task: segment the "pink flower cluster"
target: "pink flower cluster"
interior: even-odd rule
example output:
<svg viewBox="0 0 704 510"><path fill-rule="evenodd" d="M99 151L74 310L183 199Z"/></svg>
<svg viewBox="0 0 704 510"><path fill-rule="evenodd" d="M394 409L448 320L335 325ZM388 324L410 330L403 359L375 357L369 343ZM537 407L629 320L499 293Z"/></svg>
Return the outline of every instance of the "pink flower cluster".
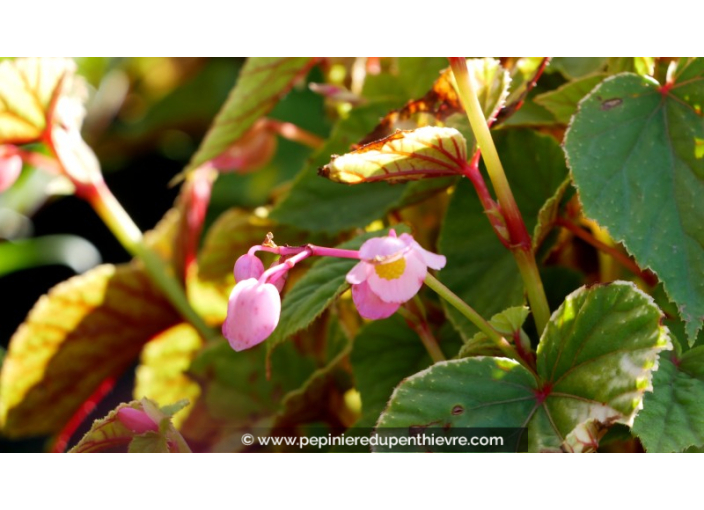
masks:
<svg viewBox="0 0 704 510"><path fill-rule="evenodd" d="M394 230L390 230L389 235L368 240L361 247L359 251L320 247L311 245L296 247L255 246L237 260L234 269L236 284L229 298L227 316L222 328L223 334L234 350L239 351L250 348L260 343L270 336L278 324L281 311L281 301L280 296L287 272L297 263L311 255L330 256L357 259L361 261L347 274L346 280L352 285L352 298L361 316L372 320L385 318L395 313L401 304L413 298L420 289L425 279L428 267L435 269L442 269L446 262L445 257L425 250L408 233L397 237ZM279 262L265 271L263 264L254 253L260 250L281 254Z"/></svg>

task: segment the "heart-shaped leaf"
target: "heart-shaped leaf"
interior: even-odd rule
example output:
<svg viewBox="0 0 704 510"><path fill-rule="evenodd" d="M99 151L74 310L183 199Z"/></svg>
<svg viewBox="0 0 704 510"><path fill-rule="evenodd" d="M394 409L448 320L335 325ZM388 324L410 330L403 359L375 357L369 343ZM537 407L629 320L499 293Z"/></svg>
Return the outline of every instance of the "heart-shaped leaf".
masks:
<svg viewBox="0 0 704 510"><path fill-rule="evenodd" d="M701 107L704 103L704 59L681 61L672 83L662 86L648 78L630 74L619 75L606 80L581 102L565 140L565 150L586 214L608 229L614 239L621 241L642 268L649 268L656 273L685 321L688 340L693 342L704 318L704 231L704 204L700 199L704 191L704 159L699 148L704 138L704 122Z"/></svg>
<svg viewBox="0 0 704 510"><path fill-rule="evenodd" d="M119 375L134 362L143 346L150 338L178 322L179 317L138 265L113 266L104 265L59 284L37 302L25 321L11 339L0 377L0 424L5 435L16 437L49 434L58 431L79 407L107 377Z"/></svg>
<svg viewBox="0 0 704 510"><path fill-rule="evenodd" d="M660 324L661 313L651 298L628 282L617 282L610 285L580 289L569 296L551 318L539 345L537 359L537 373L532 373L515 361L502 358L469 358L439 363L405 380L396 390L378 423L379 428L398 428L425 427L449 431L453 428L513 428L528 427L528 449L532 451L556 450L583 451L594 449L605 428L615 423L630 424L641 405L644 392L651 388L650 381L659 351L671 347L667 329Z"/></svg>
<svg viewBox="0 0 704 510"><path fill-rule="evenodd" d="M431 177L449 176L459 174L467 159L466 144L463 136L455 129L429 126L410 131L399 131L383 139L370 143L342 156L333 156L331 162L319 170L319 174L335 182L350 184L366 182L384 181L395 183Z"/></svg>

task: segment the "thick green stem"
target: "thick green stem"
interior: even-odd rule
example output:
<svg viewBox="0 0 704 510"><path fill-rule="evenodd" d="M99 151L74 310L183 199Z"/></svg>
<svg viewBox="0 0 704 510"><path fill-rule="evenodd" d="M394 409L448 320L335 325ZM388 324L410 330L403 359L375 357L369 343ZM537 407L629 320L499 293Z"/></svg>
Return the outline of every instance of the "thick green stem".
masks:
<svg viewBox="0 0 704 510"><path fill-rule="evenodd" d="M515 258L524 281L530 305L539 334L545 329L550 316L549 308L532 249L531 240L511 190L473 84L468 72L465 59L461 57L449 58L456 81L461 102L466 112L483 158L509 232L511 250Z"/></svg>
<svg viewBox="0 0 704 510"><path fill-rule="evenodd" d="M425 279L425 284L429 287L456 309L476 326L482 332L487 335L506 356L519 362L532 373L536 371L519 355L513 346L486 321L483 317L432 275L428 273Z"/></svg>
<svg viewBox="0 0 704 510"><path fill-rule="evenodd" d="M103 182L93 188L93 193L87 193L86 197L94 209L127 251L141 260L148 274L182 316L186 320L195 328L204 339L210 339L216 334L192 308L182 288L174 277L167 272L163 260L143 243L143 237L142 233L122 206Z"/></svg>

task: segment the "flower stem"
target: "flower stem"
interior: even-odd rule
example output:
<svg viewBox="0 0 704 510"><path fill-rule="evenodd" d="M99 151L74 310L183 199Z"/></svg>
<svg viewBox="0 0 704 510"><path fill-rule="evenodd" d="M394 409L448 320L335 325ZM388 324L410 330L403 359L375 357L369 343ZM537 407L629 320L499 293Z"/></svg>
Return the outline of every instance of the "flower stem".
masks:
<svg viewBox="0 0 704 510"><path fill-rule="evenodd" d="M426 350L435 364L440 361L445 361L446 359L437 342L424 319L405 306L401 306L397 311L406 321L411 328L417 333Z"/></svg>
<svg viewBox="0 0 704 510"><path fill-rule="evenodd" d="M182 288L173 276L167 272L163 260L143 243L142 233L102 180L93 187L89 193L85 193L85 197L97 213L128 252L142 261L148 274L182 316L195 328L204 339L212 339L216 334L191 307Z"/></svg>
<svg viewBox="0 0 704 510"><path fill-rule="evenodd" d="M425 284L429 287L456 309L465 317L469 320L482 332L487 335L506 356L517 361L534 374L535 370L522 358L511 344L500 334L477 312L432 275L428 273L425 279Z"/></svg>
<svg viewBox="0 0 704 510"><path fill-rule="evenodd" d="M549 319L550 311L532 250L532 243L511 190L491 135L489 128L467 69L465 57L450 57L450 62L456 81L461 102L466 112L484 160L509 233L510 245L526 287L528 298L538 331L542 333Z"/></svg>

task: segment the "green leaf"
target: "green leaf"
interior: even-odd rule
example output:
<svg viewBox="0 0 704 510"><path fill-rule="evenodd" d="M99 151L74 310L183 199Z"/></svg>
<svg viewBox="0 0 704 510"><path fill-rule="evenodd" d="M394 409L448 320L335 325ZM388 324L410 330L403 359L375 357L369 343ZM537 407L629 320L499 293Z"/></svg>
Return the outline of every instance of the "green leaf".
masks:
<svg viewBox="0 0 704 510"><path fill-rule="evenodd" d="M647 452L679 452L691 446L699 447L704 445L704 408L701 404L704 399L704 347L698 347L686 352L675 364L669 357L661 356L658 370L653 377L653 392L646 395L643 404L643 408L637 416L633 426L633 431L640 439Z"/></svg>
<svg viewBox="0 0 704 510"><path fill-rule="evenodd" d="M516 362L502 358L471 358L437 363L431 367L406 379L396 388L386 409L377 423L377 430L386 428L399 429L417 428L436 429L448 433L454 428L517 428L526 427L536 404L533 389L535 382L529 373ZM389 449L379 446L374 451L405 451L401 448ZM419 451L415 448L407 449L411 451Z"/></svg>
<svg viewBox="0 0 704 510"><path fill-rule="evenodd" d="M198 150L194 155L184 172L189 172L222 153L229 146L241 138L257 119L269 112L280 98L290 89L294 81L304 73L312 64L312 59L306 57L291 58L253 57L248 59L243 68L236 84L206 135Z"/></svg>
<svg viewBox="0 0 704 510"><path fill-rule="evenodd" d="M241 208L231 208L219 216L208 231L198 256L198 272L188 279L188 289L189 299L197 311L214 322L223 322L226 315L228 298L235 284L233 270L236 259L246 253L251 246L263 243L268 232L273 230L271 223ZM294 240L285 239L290 243Z"/></svg>
<svg viewBox="0 0 704 510"><path fill-rule="evenodd" d="M183 438L171 423L170 415L163 412L149 398L120 405L105 417L95 421L90 429L69 453L123 452L136 453L191 453L190 449ZM133 430L120 419L120 409L130 408L141 412L146 420L151 420L157 430L140 433Z"/></svg>
<svg viewBox="0 0 704 510"><path fill-rule="evenodd" d="M150 338L178 322L179 317L139 266L133 265L116 266L104 265L59 284L37 302L25 321L11 339L0 377L0 425L7 436L19 437L54 433L64 426L78 408L106 378L118 376L134 362L143 346Z"/></svg>
<svg viewBox="0 0 704 510"><path fill-rule="evenodd" d="M590 92L607 76L599 73L598 75L591 75L568 83L554 90L539 95L534 98L535 102L549 110L559 122L568 124L573 114L576 113L579 101L583 98Z"/></svg>
<svg viewBox="0 0 704 510"><path fill-rule="evenodd" d="M432 361L418 336L399 315L395 315L387 319L370 322L356 336L350 360L356 382L356 387L361 395L363 416L371 418L371 424L375 423L388 401L395 387L404 379L430 366Z"/></svg>
<svg viewBox="0 0 704 510"><path fill-rule="evenodd" d="M346 275L358 261L354 259L349 259L325 257L315 263L311 268L290 290L286 295L282 303L282 313L276 329L266 342L269 351L292 335L308 327L331 304L333 300L350 286L346 281ZM343 249L359 249L366 240L383 235L388 233L376 231L364 234L338 246ZM398 234L410 231L401 224L396 230Z"/></svg>
<svg viewBox="0 0 704 510"><path fill-rule="evenodd" d="M514 343L517 337L522 345L530 352L530 340L522 328L523 324L530 312L527 307L522 306L520 307L513 307L493 316L489 321L493 328L502 335L510 342ZM459 358L479 356L495 356L499 357L504 356L502 352L493 341L488 338L485 333L479 332L462 346L457 356Z"/></svg>
<svg viewBox="0 0 704 510"><path fill-rule="evenodd" d="M533 231L532 242L533 249L536 250L541 246L551 231L559 214L562 201L570 187L571 180L568 176L557 189L552 197L547 200L540 209L538 213L538 220ZM572 196L569 193L568 198Z"/></svg>
<svg viewBox="0 0 704 510"><path fill-rule="evenodd" d="M566 136L565 149L586 215L608 229L614 239L623 243L642 268L649 268L657 274L670 298L676 303L685 322L688 339L692 343L704 319L704 280L700 277L704 270L704 205L699 198L704 192L704 158L698 157L697 146L704 137L704 122L701 115L701 106L704 102L704 58L681 63L671 88L662 89L651 79L633 75L620 75L606 80L583 100Z"/></svg>
<svg viewBox="0 0 704 510"><path fill-rule="evenodd" d="M204 432L198 423L225 423L229 431L220 426L211 434L206 428L204 437L199 437L198 440L212 444L217 441L219 433L227 435L232 428L239 429L269 420L281 410L281 399L289 392L300 388L310 377L316 368L311 358L303 356L292 343L282 345L271 354L271 378L267 377L266 362L267 352L263 345L240 352L234 352L227 342L223 340L212 344L202 351L193 362L189 372L202 386L202 396L200 400L204 405L206 413L196 424L196 430L192 430L187 421L183 429L184 435L190 439L192 435L197 437Z"/></svg>
<svg viewBox="0 0 704 510"><path fill-rule="evenodd" d="M551 60L549 67L562 73L566 78L571 80L578 79L593 73L601 71L606 66L608 58L604 57L556 57Z"/></svg>
<svg viewBox="0 0 704 510"><path fill-rule="evenodd" d="M202 345L202 339L196 330L187 323L182 323L167 330L153 338L144 348L140 357L140 365L136 368L135 386L132 394L136 400L146 397L160 405L164 405L183 400L192 402L196 401L200 393L200 386L186 374L192 360ZM192 407L179 414L173 422L178 428L190 413Z"/></svg>
<svg viewBox="0 0 704 510"><path fill-rule="evenodd" d="M602 427L618 422L630 425L641 404L644 392L651 389L651 376L657 365L657 355L662 349L672 349L667 329L660 324L662 314L651 298L628 282L615 282L609 285L580 289L571 294L553 315L544 333L537 351L537 368L546 397L536 417L531 440L532 448L538 450L559 448L567 436L579 425L584 425L595 419Z"/></svg>
<svg viewBox="0 0 704 510"><path fill-rule="evenodd" d="M446 214L439 241L439 252L447 257L447 265L439 274L439 279L484 317L491 316L511 306L521 305L523 301L523 284L513 256L500 242L492 229L473 188L468 181L463 180L456 188ZM535 227L539 212L547 200L554 196L566 178L567 172L563 154L554 139L526 130L509 130L496 133L496 144L508 179L512 185L516 200L529 230ZM454 308L446 307L447 315L466 340L472 337L478 330Z"/></svg>
<svg viewBox="0 0 704 510"><path fill-rule="evenodd" d="M352 345L348 338L345 346L329 363L313 372L301 387L286 394L282 400L282 409L276 417L275 427L291 427L299 424L325 420L329 413L329 401L334 391L338 389L335 380L338 372L350 353ZM328 331L328 339L332 335Z"/></svg>
<svg viewBox="0 0 704 510"><path fill-rule="evenodd" d="M582 451L595 449L603 430L616 422L630 425L641 404L644 392L649 388L658 353L671 346L666 328L660 325L661 313L651 298L628 282L617 282L610 285L581 289L571 294L551 318L538 348L536 375L514 361L501 358L468 358L438 363L402 382L395 391L377 426L399 428L420 427L444 430L461 427L489 428L528 427L528 448L532 451L553 450Z"/></svg>
<svg viewBox="0 0 704 510"><path fill-rule="evenodd" d="M333 156L331 162L320 169L319 174L335 182L350 184L356 184L364 182L384 181L395 183L432 177L439 177L459 174L467 159L465 138L455 129L428 126L409 131L397 131L392 135L366 145L342 156Z"/></svg>

